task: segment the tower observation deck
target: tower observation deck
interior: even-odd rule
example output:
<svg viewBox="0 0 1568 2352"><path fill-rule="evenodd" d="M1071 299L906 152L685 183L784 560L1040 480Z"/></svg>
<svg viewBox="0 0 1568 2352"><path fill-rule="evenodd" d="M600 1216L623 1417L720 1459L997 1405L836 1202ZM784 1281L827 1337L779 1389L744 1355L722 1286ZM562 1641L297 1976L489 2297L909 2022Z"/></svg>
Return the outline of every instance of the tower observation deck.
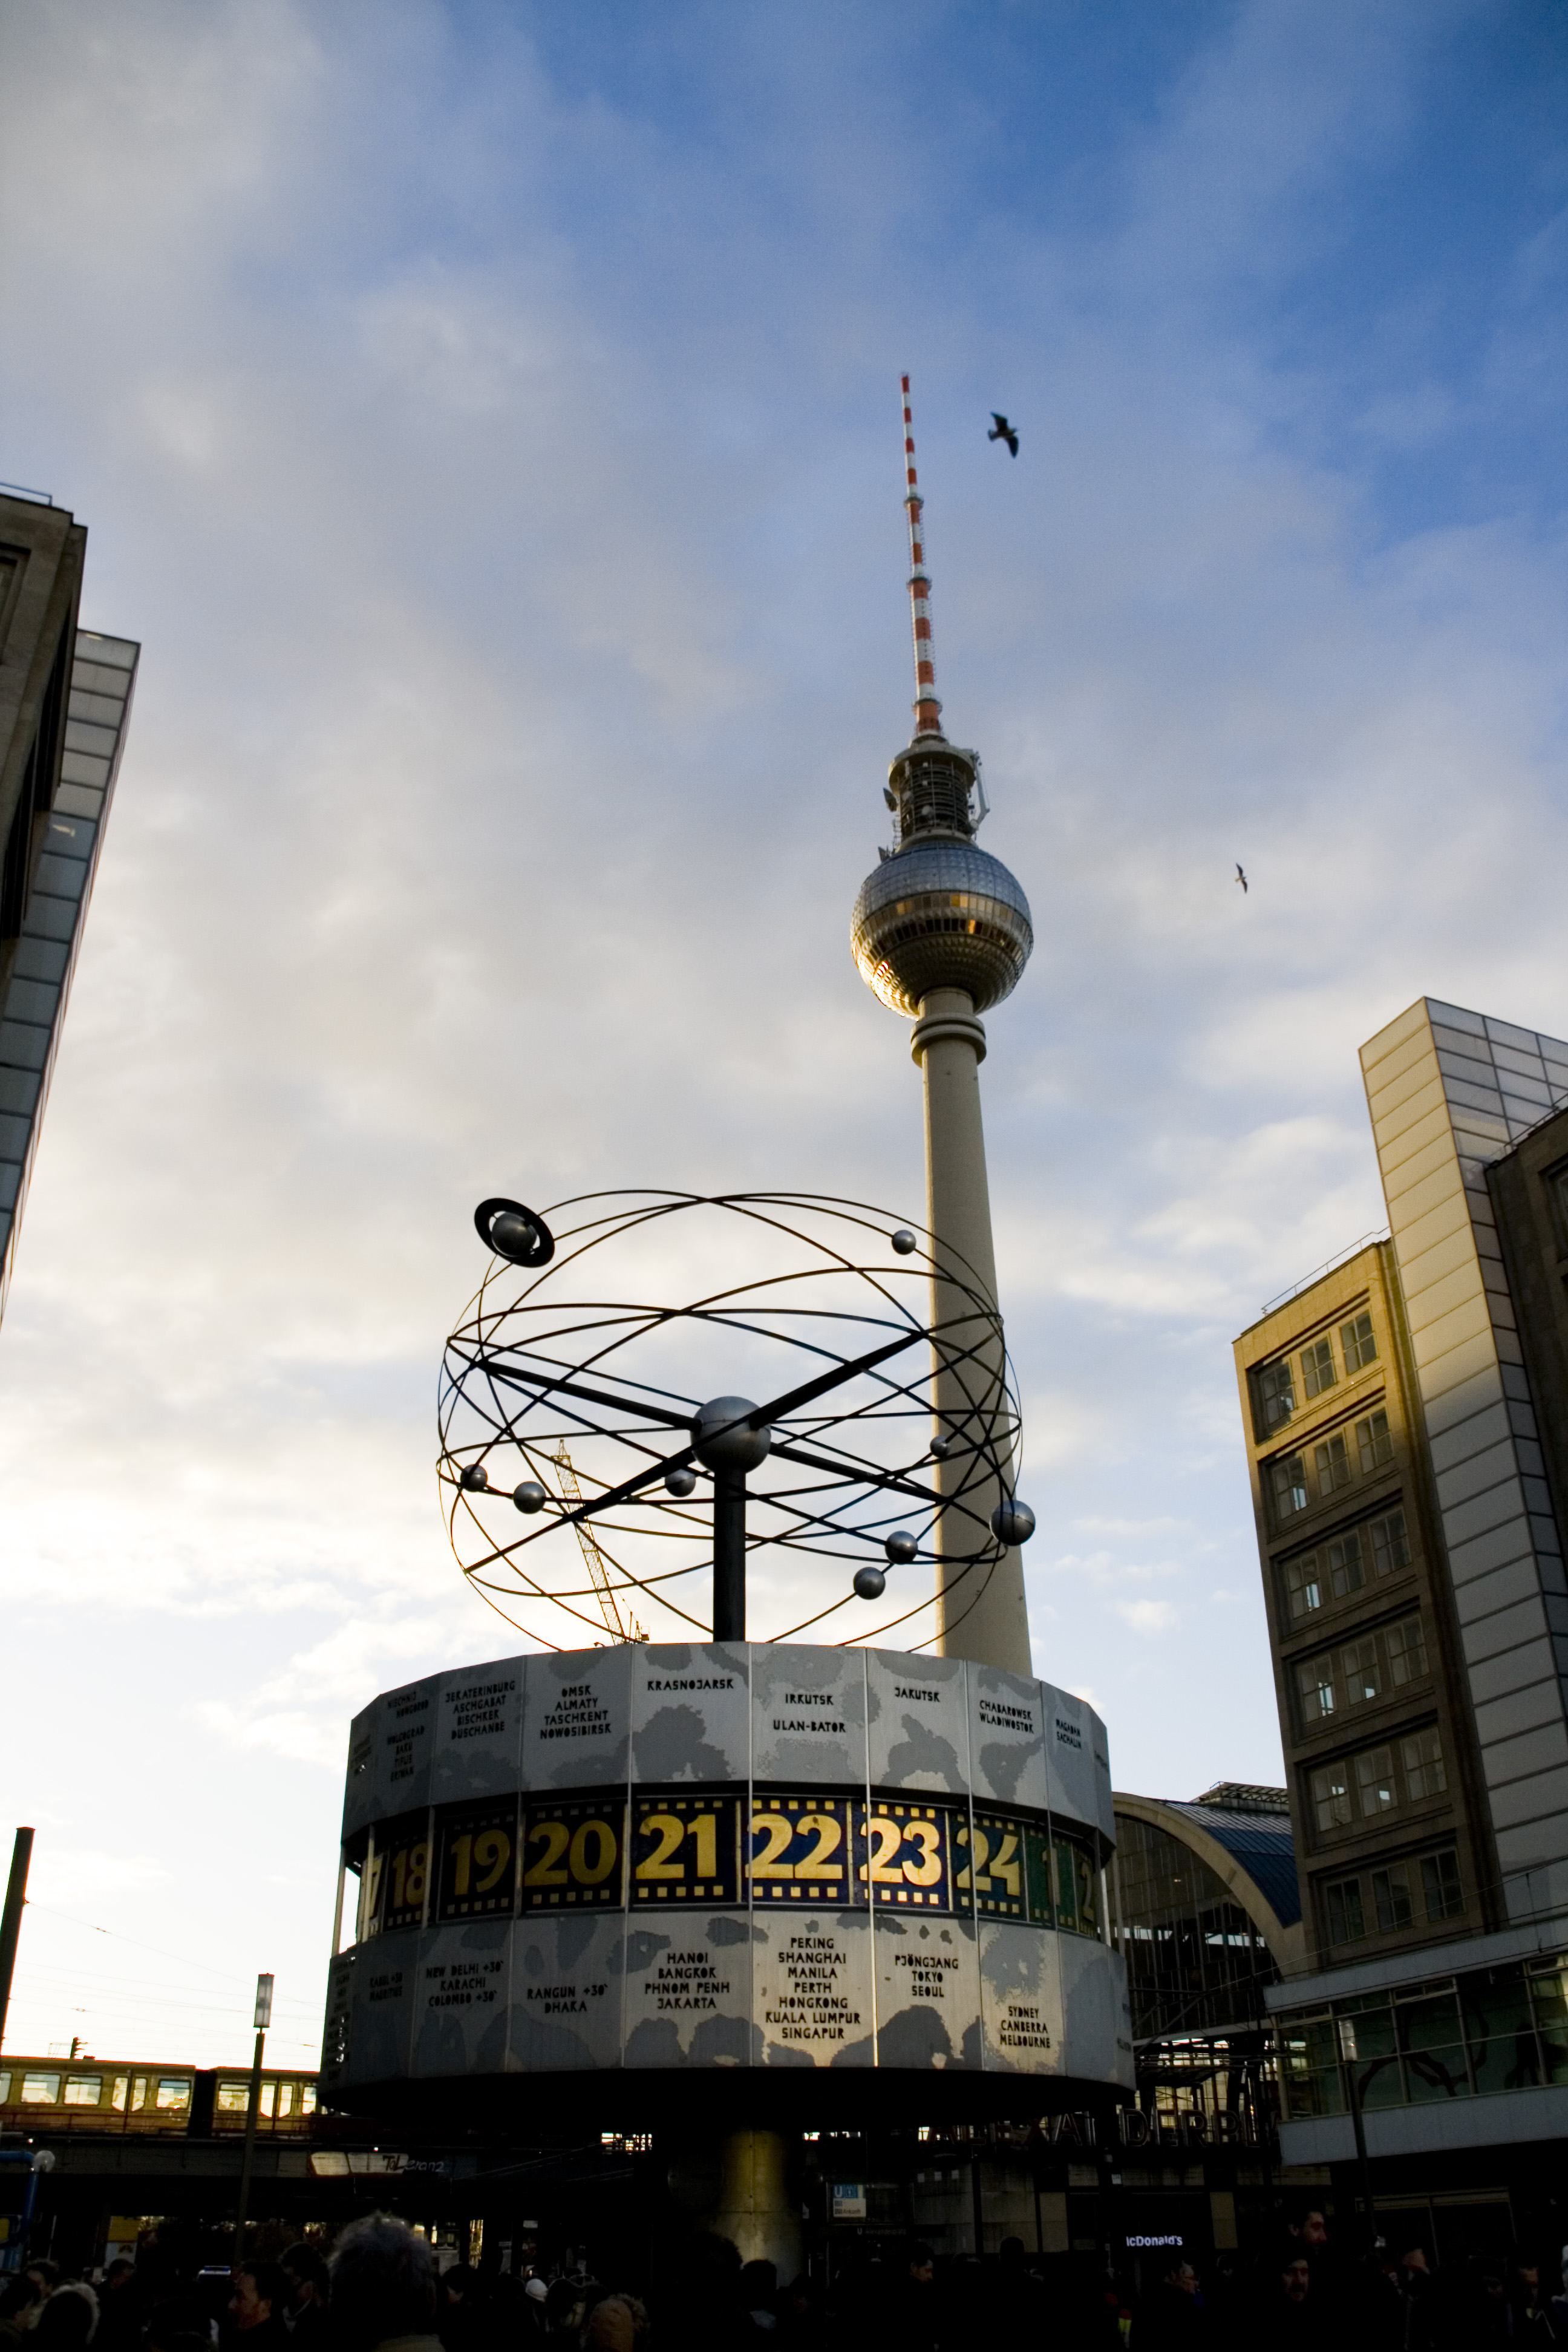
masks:
<svg viewBox="0 0 1568 2352"><path fill-rule="evenodd" d="M929 1227L935 1245L931 1324L950 1326L963 1312L961 1283L997 1298L978 1072L987 1046L980 1014L1005 1000L1020 980L1034 942L1028 900L1007 866L978 846L975 836L987 811L977 753L951 742L943 733L936 682L921 497L918 486L908 376L902 379L904 449L916 688L913 738L890 763L884 797L897 822L896 840L861 886L852 915L851 946L861 975L885 1004L915 1023L910 1051L924 1077ZM1032 1670L1021 1556L1014 1546L983 1579L938 1566L942 1653L1024 1674ZM966 1400L951 1370L938 1370L934 1400L938 1445L950 1449L936 1473L939 1485L956 1491L963 1474ZM996 1506L1008 1502L1010 1481L996 1480Z"/></svg>

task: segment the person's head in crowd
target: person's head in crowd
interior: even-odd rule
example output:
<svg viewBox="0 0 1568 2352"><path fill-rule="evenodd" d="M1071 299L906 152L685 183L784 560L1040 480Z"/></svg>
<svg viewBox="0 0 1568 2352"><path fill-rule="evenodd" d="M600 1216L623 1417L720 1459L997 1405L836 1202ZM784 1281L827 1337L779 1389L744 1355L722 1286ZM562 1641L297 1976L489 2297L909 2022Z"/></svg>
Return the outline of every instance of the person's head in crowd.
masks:
<svg viewBox="0 0 1568 2352"><path fill-rule="evenodd" d="M15 2321L22 2317L31 2307L41 2300L41 2291L37 2282L27 2273L14 2275L0 2285L0 2321Z"/></svg>
<svg viewBox="0 0 1568 2352"><path fill-rule="evenodd" d="M426 2239L390 2215L375 2214L350 2225L340 2234L328 2266L334 2331L344 2352L374 2352L374 2346L393 2337L430 2334L436 2311L435 2262Z"/></svg>
<svg viewBox="0 0 1568 2352"><path fill-rule="evenodd" d="M117 2257L107 2266L101 2285L108 2290L121 2290L135 2277L135 2263L131 2258L122 2255Z"/></svg>
<svg viewBox="0 0 1568 2352"><path fill-rule="evenodd" d="M1198 2284L1197 2275L1193 2265L1183 2257L1178 2257L1164 2273L1164 2283L1173 2291L1191 2295L1196 2295Z"/></svg>
<svg viewBox="0 0 1568 2352"><path fill-rule="evenodd" d="M1313 2250L1321 2249L1328 2244L1328 2231L1325 2217L1321 2207L1308 2203L1300 2207L1287 2224L1289 2234L1303 2245Z"/></svg>
<svg viewBox="0 0 1568 2352"><path fill-rule="evenodd" d="M778 2282L776 2266L770 2261L760 2259L746 2263L740 2273L740 2294L742 2307L749 2312L772 2312L776 2297Z"/></svg>
<svg viewBox="0 0 1568 2352"><path fill-rule="evenodd" d="M930 2245L916 2241L910 2245L907 2254L907 2275L910 2281L921 2286L931 2285L934 2276L934 2256Z"/></svg>
<svg viewBox="0 0 1568 2352"><path fill-rule="evenodd" d="M1023 2241L1016 2236L1008 2236L1002 2241L998 2251L1000 2263L1005 2269L1021 2269L1026 2265L1026 2254Z"/></svg>
<svg viewBox="0 0 1568 2352"><path fill-rule="evenodd" d="M523 2292L529 2302L542 2305L546 2302L549 2291L548 2284L542 2277L536 2275L526 2281Z"/></svg>
<svg viewBox="0 0 1568 2352"><path fill-rule="evenodd" d="M611 2294L595 2304L588 2315L582 2340L588 2352L637 2352L637 2346L646 2340L648 2330L648 2315L645 2307L637 2298L622 2294Z"/></svg>
<svg viewBox="0 0 1568 2352"><path fill-rule="evenodd" d="M50 2352L74 2352L89 2344L97 2329L99 2315L98 2298L93 2289L83 2282L74 2281L57 2286L45 2302L31 2334L35 2345L50 2347Z"/></svg>
<svg viewBox="0 0 1568 2352"><path fill-rule="evenodd" d="M26 2267L26 2275L33 2281L41 2295L47 2296L52 2293L59 2278L59 2266L48 2258L39 2257L29 2262Z"/></svg>
<svg viewBox="0 0 1568 2352"><path fill-rule="evenodd" d="M450 2265L438 2278L438 2297L442 2303L453 2305L460 2305L473 2293L476 2275L468 2264L459 2263Z"/></svg>
<svg viewBox="0 0 1568 2352"><path fill-rule="evenodd" d="M1310 2289L1311 2278L1310 2264L1305 2253L1299 2250L1288 2250L1279 2272L1280 2289L1284 2299L1295 2305L1306 2303Z"/></svg>
<svg viewBox="0 0 1568 2352"><path fill-rule="evenodd" d="M275 2319L280 2320L291 2293L290 2283L279 2265L263 2258L245 2259L233 2272L233 2292L226 2308L230 2327L244 2334L266 2326Z"/></svg>
<svg viewBox="0 0 1568 2352"><path fill-rule="evenodd" d="M328 2300L329 2278L326 2261L318 2249L308 2242L300 2242L288 2248L279 2259L279 2266L289 2282L290 2308L300 2313L313 2304L324 2305Z"/></svg>
<svg viewBox="0 0 1568 2352"><path fill-rule="evenodd" d="M1425 2245L1419 2241L1414 2241L1400 2252L1400 2267L1406 2275L1426 2275L1430 2272Z"/></svg>

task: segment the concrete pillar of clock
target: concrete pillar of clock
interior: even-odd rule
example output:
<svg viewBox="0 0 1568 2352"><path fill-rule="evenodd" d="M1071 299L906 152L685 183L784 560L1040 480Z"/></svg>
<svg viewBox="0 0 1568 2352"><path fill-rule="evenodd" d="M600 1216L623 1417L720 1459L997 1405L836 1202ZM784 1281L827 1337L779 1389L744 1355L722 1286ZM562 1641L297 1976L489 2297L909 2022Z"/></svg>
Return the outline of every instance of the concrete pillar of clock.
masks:
<svg viewBox="0 0 1568 2352"><path fill-rule="evenodd" d="M728 2134L721 2147L721 2194L711 2227L736 2245L743 2261L766 2260L775 2264L781 2286L797 2277L804 2265L803 2234L798 2210L790 2194L788 2177L789 2139L776 2131L744 2128Z"/></svg>
<svg viewBox="0 0 1568 2352"><path fill-rule="evenodd" d="M939 988L923 996L910 1046L924 1079L929 1230L933 1237L932 1324L942 1328L950 1347L973 1307L966 1291L979 1290L994 1305L996 1286L978 1071L986 1049L984 1031L966 991ZM1010 1548L990 1572L947 1568L943 1549L963 1555L989 1538L990 1514L1003 1497L1003 1485L994 1475L964 1487L962 1515L954 1511L945 1541L939 1522L937 1586L940 1652L1027 1675L1033 1672L1021 1552ZM961 1436L964 1414L978 1406L994 1412L1005 1370L1000 1350L990 1338L969 1367L935 1370L935 1402L938 1425L961 1433L957 1453L934 1469L934 1482L943 1496L955 1494L969 1474Z"/></svg>

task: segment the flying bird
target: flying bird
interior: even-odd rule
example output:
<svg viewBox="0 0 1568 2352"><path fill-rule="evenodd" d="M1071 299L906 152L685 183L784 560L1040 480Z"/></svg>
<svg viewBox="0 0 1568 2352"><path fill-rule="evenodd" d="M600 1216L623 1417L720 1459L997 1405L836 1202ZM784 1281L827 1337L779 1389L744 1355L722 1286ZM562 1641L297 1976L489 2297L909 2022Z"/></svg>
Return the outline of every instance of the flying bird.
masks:
<svg viewBox="0 0 1568 2352"><path fill-rule="evenodd" d="M1244 894L1247 894L1249 887L1247 880L1242 866L1238 861L1236 869L1236 878L1244 890Z"/></svg>
<svg viewBox="0 0 1568 2352"><path fill-rule="evenodd" d="M1017 432L1010 425L1006 416L992 411L994 424L986 437L991 441L1005 441L1014 458L1017 457L1019 443Z"/></svg>

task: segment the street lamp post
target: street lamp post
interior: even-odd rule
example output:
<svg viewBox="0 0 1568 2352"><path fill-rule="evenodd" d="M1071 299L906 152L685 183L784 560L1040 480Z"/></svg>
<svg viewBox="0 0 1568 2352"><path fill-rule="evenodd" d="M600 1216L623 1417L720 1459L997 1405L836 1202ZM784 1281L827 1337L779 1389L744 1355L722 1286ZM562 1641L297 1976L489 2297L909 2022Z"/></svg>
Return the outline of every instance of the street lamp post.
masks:
<svg viewBox="0 0 1568 2352"><path fill-rule="evenodd" d="M272 1973L258 1974L254 2021L257 2030L248 2095L246 2131L237 2205L234 2267L237 2273L243 2263L245 2236L260 2095L266 2029L269 2024L275 1979Z"/></svg>

